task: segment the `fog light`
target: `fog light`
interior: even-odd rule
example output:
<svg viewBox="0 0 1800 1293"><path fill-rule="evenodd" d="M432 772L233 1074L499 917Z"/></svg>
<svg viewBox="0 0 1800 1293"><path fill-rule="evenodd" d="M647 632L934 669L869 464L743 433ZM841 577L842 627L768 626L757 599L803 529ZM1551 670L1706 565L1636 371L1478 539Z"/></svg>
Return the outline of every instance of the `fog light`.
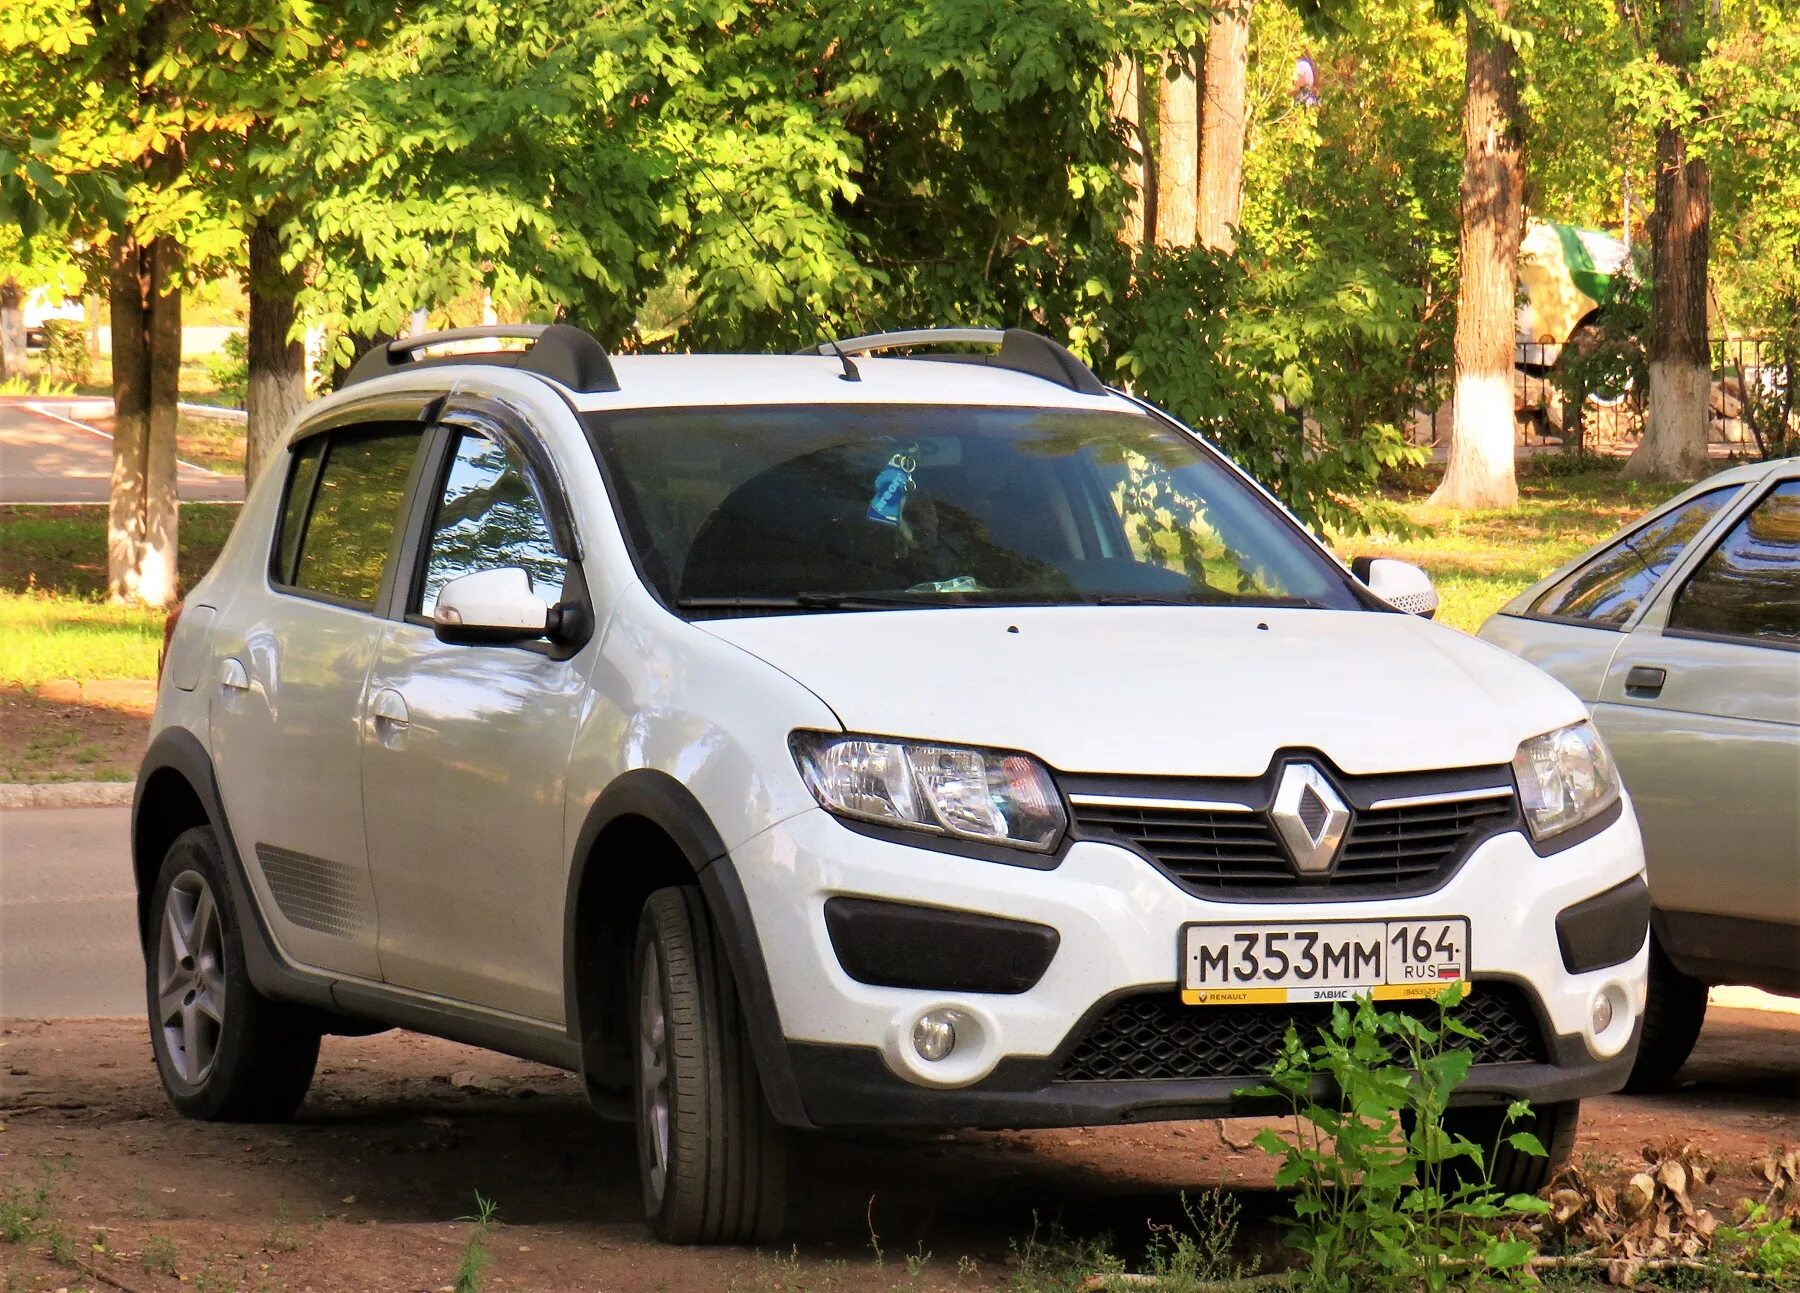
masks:
<svg viewBox="0 0 1800 1293"><path fill-rule="evenodd" d="M964 1018L962 1012L949 1009L931 1010L920 1017L912 1029L912 1044L919 1056L929 1062L941 1061L951 1054L957 1043L956 1024Z"/></svg>
<svg viewBox="0 0 1800 1293"><path fill-rule="evenodd" d="M1592 1017L1593 1031L1595 1035L1603 1034L1610 1026L1614 1017L1614 1009L1610 993L1603 991L1595 996L1592 1006Z"/></svg>

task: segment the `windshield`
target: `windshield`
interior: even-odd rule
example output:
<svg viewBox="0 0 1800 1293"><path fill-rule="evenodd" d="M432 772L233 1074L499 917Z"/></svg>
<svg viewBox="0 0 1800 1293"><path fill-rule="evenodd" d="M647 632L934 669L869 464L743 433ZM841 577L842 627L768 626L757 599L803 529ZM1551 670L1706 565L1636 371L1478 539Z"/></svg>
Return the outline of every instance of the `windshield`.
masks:
<svg viewBox="0 0 1800 1293"><path fill-rule="evenodd" d="M642 569L664 602L692 616L923 605L1226 604L1361 608L1347 576L1231 470L1185 434L1144 414L1033 409L841 406L667 410L588 415Z"/></svg>

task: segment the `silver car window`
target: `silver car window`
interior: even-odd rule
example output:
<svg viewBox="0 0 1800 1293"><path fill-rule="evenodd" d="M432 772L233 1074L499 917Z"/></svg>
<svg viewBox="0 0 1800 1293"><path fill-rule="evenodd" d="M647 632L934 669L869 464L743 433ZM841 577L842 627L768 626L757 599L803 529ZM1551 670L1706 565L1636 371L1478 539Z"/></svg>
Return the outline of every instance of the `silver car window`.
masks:
<svg viewBox="0 0 1800 1293"><path fill-rule="evenodd" d="M1678 591L1668 617L1668 631L1752 640L1760 643L1800 645L1800 481L1788 481L1774 488L1722 538Z"/></svg>
<svg viewBox="0 0 1800 1293"><path fill-rule="evenodd" d="M1586 622L1601 627L1617 628L1631 618L1663 575L1711 519L1740 489L1727 485L1701 494L1619 539L1542 593L1530 608L1532 617Z"/></svg>

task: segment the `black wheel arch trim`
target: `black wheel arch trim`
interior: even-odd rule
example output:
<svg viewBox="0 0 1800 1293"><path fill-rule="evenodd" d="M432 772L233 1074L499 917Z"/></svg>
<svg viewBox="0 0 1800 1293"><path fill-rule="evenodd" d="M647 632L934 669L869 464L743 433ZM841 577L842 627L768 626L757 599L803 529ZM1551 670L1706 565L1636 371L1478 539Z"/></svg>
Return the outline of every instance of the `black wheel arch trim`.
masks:
<svg viewBox="0 0 1800 1293"><path fill-rule="evenodd" d="M748 898L716 826L695 795L676 778L655 768L638 768L619 775L601 792L587 812L572 854L565 901L564 989L568 1038L579 1048L583 1046L577 1000L579 898L588 866L594 861L596 843L607 828L624 817L642 818L666 833L693 870L737 984L753 1052L766 1097L777 1121L790 1128L811 1126L803 1107Z"/></svg>

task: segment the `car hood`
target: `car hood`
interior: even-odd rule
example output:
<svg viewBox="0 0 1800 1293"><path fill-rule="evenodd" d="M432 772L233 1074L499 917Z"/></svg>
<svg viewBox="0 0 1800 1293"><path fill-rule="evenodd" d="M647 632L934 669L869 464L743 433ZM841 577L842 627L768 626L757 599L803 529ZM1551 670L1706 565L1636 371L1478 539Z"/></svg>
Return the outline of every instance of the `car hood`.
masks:
<svg viewBox="0 0 1800 1293"><path fill-rule="evenodd" d="M1062 771L1146 775L1255 776L1265 771L1279 749L1312 748L1349 774L1505 764L1524 738L1585 718L1585 709L1561 684L1502 650L1450 629L1401 614L1258 608L1061 607L932 609L796 615L705 621L696 625L792 676L831 706L847 730L1029 751Z"/></svg>

